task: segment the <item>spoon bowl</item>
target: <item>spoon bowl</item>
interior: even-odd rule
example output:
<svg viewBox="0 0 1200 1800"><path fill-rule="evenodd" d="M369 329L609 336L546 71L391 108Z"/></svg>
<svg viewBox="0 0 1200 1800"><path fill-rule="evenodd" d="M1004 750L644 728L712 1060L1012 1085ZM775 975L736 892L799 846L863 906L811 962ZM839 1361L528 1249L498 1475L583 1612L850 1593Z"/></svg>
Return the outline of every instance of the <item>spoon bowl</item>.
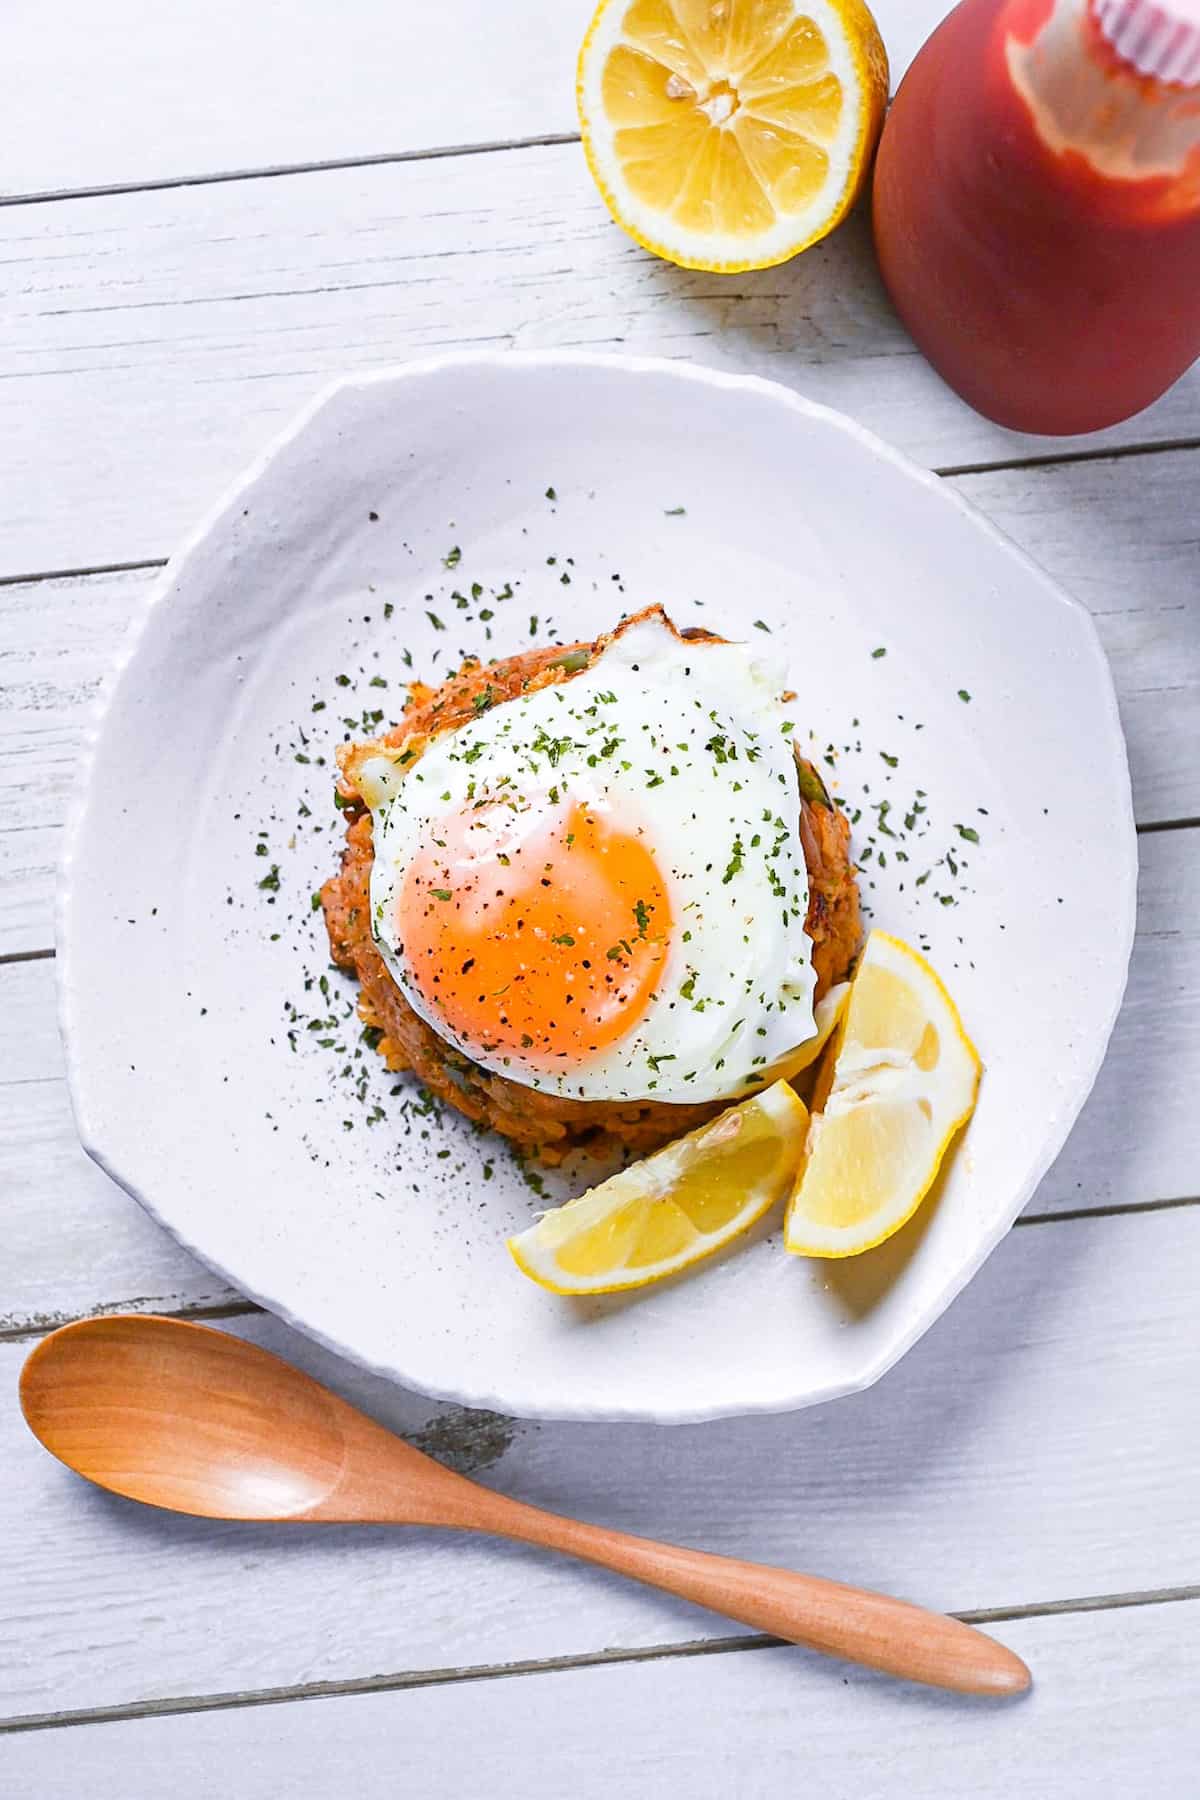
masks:
<svg viewBox="0 0 1200 1800"><path fill-rule="evenodd" d="M280 1519L311 1511L336 1487L345 1459L345 1436L339 1412L348 1408L298 1370L254 1346L220 1332L166 1319L113 1317L68 1326L44 1340L29 1356L21 1376L21 1403L29 1427L52 1454L102 1488L160 1508L211 1518Z"/></svg>
<svg viewBox="0 0 1200 1800"><path fill-rule="evenodd" d="M901 1601L815 1577L646 1540L554 1515L480 1487L415 1450L296 1368L250 1343L208 1327L153 1316L121 1315L70 1324L47 1337L31 1353L22 1370L20 1397L26 1421L48 1451L101 1488L167 1510L221 1519L438 1525L501 1535L575 1556L709 1607L751 1627L909 1679L971 1693L1010 1697L1030 1687L1029 1669L1011 1651L969 1625Z"/></svg>
<svg viewBox="0 0 1200 1800"><path fill-rule="evenodd" d="M243 1520L365 1521L386 1508L385 1523L428 1523L437 1495L460 1478L391 1434L297 1368L251 1343L205 1326L151 1315L118 1315L69 1324L47 1337L31 1352L21 1372L20 1399L27 1424L48 1451L101 1488L158 1508L202 1517Z"/></svg>

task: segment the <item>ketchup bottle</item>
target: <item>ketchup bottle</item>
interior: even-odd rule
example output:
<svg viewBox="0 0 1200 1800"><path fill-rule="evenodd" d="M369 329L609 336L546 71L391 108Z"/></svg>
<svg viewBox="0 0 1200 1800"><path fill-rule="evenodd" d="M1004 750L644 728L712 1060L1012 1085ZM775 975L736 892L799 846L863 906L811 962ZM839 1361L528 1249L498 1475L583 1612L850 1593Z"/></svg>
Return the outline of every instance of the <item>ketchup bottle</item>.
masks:
<svg viewBox="0 0 1200 1800"><path fill-rule="evenodd" d="M1109 426L1149 405L1200 355L1200 0L963 0L923 47L901 85L883 131L874 180L874 233L882 273L901 317L932 365L971 405L1000 424L1028 432L1069 435Z"/></svg>

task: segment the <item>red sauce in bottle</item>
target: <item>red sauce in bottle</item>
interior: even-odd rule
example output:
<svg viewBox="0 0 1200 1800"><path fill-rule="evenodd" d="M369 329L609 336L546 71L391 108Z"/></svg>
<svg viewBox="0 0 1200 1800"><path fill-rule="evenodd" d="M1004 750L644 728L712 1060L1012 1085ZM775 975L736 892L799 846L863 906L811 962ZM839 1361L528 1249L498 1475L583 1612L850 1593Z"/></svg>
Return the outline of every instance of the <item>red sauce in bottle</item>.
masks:
<svg viewBox="0 0 1200 1800"><path fill-rule="evenodd" d="M1200 354L1200 88L1142 73L1119 55L1102 27L1105 12L1136 13L1140 0L963 0L922 49L902 83L883 132L874 181L874 230L880 266L896 307L919 347L947 382L979 411L1014 429L1058 435L1095 430L1127 417L1153 402ZM1174 0L1184 15L1164 65L1191 78L1200 54L1200 10L1190 39L1193 0Z"/></svg>

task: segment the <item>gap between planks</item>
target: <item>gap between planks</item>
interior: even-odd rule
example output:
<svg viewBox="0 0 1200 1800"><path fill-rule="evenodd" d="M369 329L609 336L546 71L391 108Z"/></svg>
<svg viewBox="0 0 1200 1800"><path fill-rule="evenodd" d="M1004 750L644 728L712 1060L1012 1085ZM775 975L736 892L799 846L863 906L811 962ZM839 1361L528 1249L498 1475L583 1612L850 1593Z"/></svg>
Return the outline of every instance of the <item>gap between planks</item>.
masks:
<svg viewBox="0 0 1200 1800"><path fill-rule="evenodd" d="M0 207L14 207L229 183L250 180L285 178L291 176L359 168L457 158L577 144L581 141L579 132L540 134L528 137L282 164L71 188L34 191L0 197Z"/></svg>
<svg viewBox="0 0 1200 1800"><path fill-rule="evenodd" d="M0 586L32 585L38 583L157 569L165 567L169 559L164 557L134 561L119 562L22 574L0 575Z"/></svg>
<svg viewBox="0 0 1200 1800"><path fill-rule="evenodd" d="M1200 448L1200 437L1185 436L1170 440L1131 444L1114 448L1110 446L1082 447L1078 451L1057 449L1043 455L1032 453L1010 460L989 460L936 467L933 472L944 478L976 475L997 472L1016 467L1051 468L1061 464L1076 464L1150 455L1163 451L1177 450L1184 451Z"/></svg>
<svg viewBox="0 0 1200 1800"><path fill-rule="evenodd" d="M217 1711L225 1711L335 1697L380 1693L574 1671L612 1665L662 1662L782 1648L787 1640L757 1634L652 1646L634 1650L605 1650L547 1659L533 1659L493 1665L474 1665L218 1694L190 1696L73 1711L24 1715L0 1722L0 1735ZM1200 1583L1172 1588L1080 1597L950 1614L968 1624L984 1626L1048 1617L1200 1601Z"/></svg>

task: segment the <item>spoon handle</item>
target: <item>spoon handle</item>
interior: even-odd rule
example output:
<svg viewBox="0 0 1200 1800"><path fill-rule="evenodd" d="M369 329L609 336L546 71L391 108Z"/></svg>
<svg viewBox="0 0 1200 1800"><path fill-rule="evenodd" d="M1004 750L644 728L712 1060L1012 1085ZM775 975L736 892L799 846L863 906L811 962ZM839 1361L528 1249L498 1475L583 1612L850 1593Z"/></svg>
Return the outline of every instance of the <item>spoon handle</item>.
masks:
<svg viewBox="0 0 1200 1800"><path fill-rule="evenodd" d="M958 1620L888 1596L788 1570L664 1544L561 1517L479 1488L477 1505L463 1507L463 1518L444 1518L443 1522L546 1547L609 1569L729 1617L758 1630L899 1677L965 1693L1004 1697L1027 1691L1032 1681L1027 1665L996 1640Z"/></svg>

